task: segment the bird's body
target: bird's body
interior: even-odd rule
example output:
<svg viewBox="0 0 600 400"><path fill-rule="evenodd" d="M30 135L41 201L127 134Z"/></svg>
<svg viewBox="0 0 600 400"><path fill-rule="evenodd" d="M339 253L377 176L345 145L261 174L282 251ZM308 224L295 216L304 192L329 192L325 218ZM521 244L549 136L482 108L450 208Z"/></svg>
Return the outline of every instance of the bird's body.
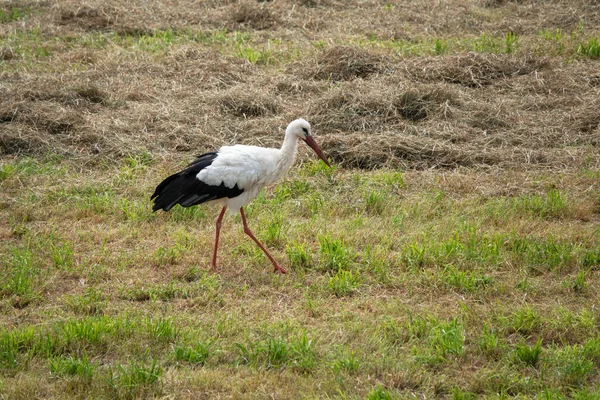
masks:
<svg viewBox="0 0 600 400"><path fill-rule="evenodd" d="M244 145L224 146L217 151L201 155L183 170L166 178L156 189L151 198L154 199L153 211L161 210L168 211L177 204L186 207L208 202L218 202L224 207L217 221L217 233L212 267L216 269L216 257L221 221L224 213L227 208L232 212L240 211L246 232L252 237L271 260L278 272L286 272L273 259L253 235L247 226L242 207L254 199L264 187L271 185L280 180L294 162L299 139L303 140L327 163L318 146L310 134L310 124L301 118L289 124L282 147L278 149Z"/></svg>

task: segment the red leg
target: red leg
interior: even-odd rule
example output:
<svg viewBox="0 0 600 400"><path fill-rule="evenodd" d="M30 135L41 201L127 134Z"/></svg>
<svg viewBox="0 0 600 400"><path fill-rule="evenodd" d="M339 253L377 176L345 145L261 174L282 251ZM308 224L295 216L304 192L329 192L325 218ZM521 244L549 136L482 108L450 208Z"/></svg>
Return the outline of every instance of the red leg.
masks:
<svg viewBox="0 0 600 400"><path fill-rule="evenodd" d="M222 210L216 222L216 234L214 250L212 264L212 268L215 272L216 270L216 264L218 245L220 232L222 224L222 220L224 216L227 207L225 205Z"/></svg>
<svg viewBox="0 0 600 400"><path fill-rule="evenodd" d="M242 220L244 227L244 232L249 236L250 236L270 260L274 266L274 272L278 272L284 274L288 272L279 265L253 234L249 227L248 227L243 208L240 208L240 212Z"/></svg>

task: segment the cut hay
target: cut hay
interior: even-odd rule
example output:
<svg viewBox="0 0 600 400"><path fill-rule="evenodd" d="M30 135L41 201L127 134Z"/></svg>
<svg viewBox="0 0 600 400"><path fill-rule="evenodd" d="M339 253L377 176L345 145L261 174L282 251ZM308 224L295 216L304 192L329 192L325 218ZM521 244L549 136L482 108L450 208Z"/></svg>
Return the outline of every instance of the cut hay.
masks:
<svg viewBox="0 0 600 400"><path fill-rule="evenodd" d="M235 9L231 17L232 23L232 27L235 29L242 29L263 30L271 28L276 24L276 20L269 10L264 4L258 4L255 2L246 1L239 4Z"/></svg>
<svg viewBox="0 0 600 400"><path fill-rule="evenodd" d="M249 91L235 88L220 96L217 101L220 110L223 114L230 115L241 118L252 118L263 117L275 114L279 112L280 108L277 101L274 97L255 90Z"/></svg>
<svg viewBox="0 0 600 400"><path fill-rule="evenodd" d="M115 21L117 18L117 10L105 7L100 9L85 5L78 7L70 7L60 8L57 17L57 23L60 25L71 25L79 27L86 31L101 30L106 30L113 26Z"/></svg>
<svg viewBox="0 0 600 400"><path fill-rule="evenodd" d="M546 60L528 56L522 57L515 57L507 55L481 54L471 53L470 54L440 58L432 58L418 59L413 63L407 65L405 72L412 79L423 82L444 82L463 85L469 87L480 87L489 85L503 79L509 79L521 75L527 75L544 68L549 64Z"/></svg>
<svg viewBox="0 0 600 400"><path fill-rule="evenodd" d="M394 132L387 132L380 135L350 134L342 136L330 135L320 139L323 149L334 162L345 168L373 169L385 166L397 168L414 169L443 168L499 166L505 167L517 163L521 165L526 164L545 164L549 160L542 151L524 151L516 149L500 152L493 148L485 149L478 146L460 146L449 143L443 143L429 138Z"/></svg>
<svg viewBox="0 0 600 400"><path fill-rule="evenodd" d="M195 47L187 46L175 51L171 56L164 60L163 66L164 68L163 73L165 78L176 79L185 79L187 85L192 86L198 90L225 89L240 83L244 83L251 77L257 73L256 67L247 61L239 58L231 57L212 51L208 52L202 51Z"/></svg>
<svg viewBox="0 0 600 400"><path fill-rule="evenodd" d="M299 63L290 67L289 72L306 79L311 79L337 81L347 81L359 78L367 78L371 76L383 73L388 73L394 71L393 64L389 58L360 48L341 46L336 46L321 53L314 59L304 63Z"/></svg>
<svg viewBox="0 0 600 400"><path fill-rule="evenodd" d="M445 119L452 115L447 111L458 103L457 96L448 88L436 86L417 84L409 86L383 81L356 81L337 86L332 89L311 105L309 112L315 126L326 131L354 132L369 130L374 130L378 131L399 125L403 127L410 123L434 117L439 114Z"/></svg>

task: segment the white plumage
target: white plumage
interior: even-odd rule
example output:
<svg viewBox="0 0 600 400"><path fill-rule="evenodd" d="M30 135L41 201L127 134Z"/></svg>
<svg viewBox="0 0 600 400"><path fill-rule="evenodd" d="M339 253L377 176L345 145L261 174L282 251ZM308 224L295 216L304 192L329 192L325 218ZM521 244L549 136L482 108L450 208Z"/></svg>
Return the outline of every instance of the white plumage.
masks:
<svg viewBox="0 0 600 400"><path fill-rule="evenodd" d="M240 211L245 231L257 244L272 262L277 272L287 272L276 262L248 228L243 208L258 195L261 189L278 181L292 165L295 159L299 140L306 142L325 163L329 164L311 135L311 126L305 119L296 119L288 125L282 147L278 149L241 145L223 146L217 152L207 153L200 156L183 170L170 176L158 185L151 199L154 199L153 211L160 210L168 211L177 204L187 207L207 202L218 202L224 206L218 218L212 266L216 270L216 258L222 218L227 208L232 212Z"/></svg>

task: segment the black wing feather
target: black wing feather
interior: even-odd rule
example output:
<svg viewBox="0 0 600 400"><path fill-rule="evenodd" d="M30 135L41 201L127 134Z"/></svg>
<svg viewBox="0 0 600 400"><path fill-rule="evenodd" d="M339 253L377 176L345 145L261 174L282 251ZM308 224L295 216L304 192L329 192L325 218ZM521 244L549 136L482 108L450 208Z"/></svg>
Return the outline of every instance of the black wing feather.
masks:
<svg viewBox="0 0 600 400"><path fill-rule="evenodd" d="M201 155L183 170L164 179L157 187L154 193L151 197L154 201L153 211L161 210L168 211L177 204L179 204L184 207L188 207L209 201L227 197L228 198L239 196L244 191L236 185L232 188L227 188L223 182L218 186L209 185L197 179L197 174L202 170L212 164L219 153L214 152Z"/></svg>

